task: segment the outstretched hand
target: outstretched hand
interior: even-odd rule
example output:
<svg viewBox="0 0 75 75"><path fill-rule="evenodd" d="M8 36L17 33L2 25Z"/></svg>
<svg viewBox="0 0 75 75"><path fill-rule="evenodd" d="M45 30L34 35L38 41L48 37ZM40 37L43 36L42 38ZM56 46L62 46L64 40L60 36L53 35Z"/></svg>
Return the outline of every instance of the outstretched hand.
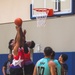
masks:
<svg viewBox="0 0 75 75"><path fill-rule="evenodd" d="M21 26L16 26L16 30L19 31L21 28Z"/></svg>

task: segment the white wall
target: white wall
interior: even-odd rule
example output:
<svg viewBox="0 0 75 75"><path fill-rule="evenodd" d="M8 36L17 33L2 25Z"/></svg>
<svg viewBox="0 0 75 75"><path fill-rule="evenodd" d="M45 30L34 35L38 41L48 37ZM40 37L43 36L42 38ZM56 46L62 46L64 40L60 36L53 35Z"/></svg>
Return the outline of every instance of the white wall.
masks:
<svg viewBox="0 0 75 75"><path fill-rule="evenodd" d="M9 52L8 46L9 40L15 37L15 33L16 33L15 29L15 25L14 25L10 23L11 24L6 24L0 25L0 54L5 53L5 54Z"/></svg>
<svg viewBox="0 0 75 75"><path fill-rule="evenodd" d="M30 6L31 0L0 0L0 23L4 23L13 22L15 18L19 17L23 19L23 21L30 20Z"/></svg>
<svg viewBox="0 0 75 75"><path fill-rule="evenodd" d="M74 34L75 30L75 15L71 16L57 17L47 19L46 23L47 23L45 27L43 27L37 28L36 24L36 20L34 20L30 21L30 6L31 0L0 0L0 44L1 42L0 47L0 51L1 55L3 53L8 53L9 51L8 47L8 43L10 39L14 38L16 33L14 24L13 22L16 17L20 17L22 18L24 22L23 23L23 29L26 29L27 31L27 32L26 36L27 40L34 40L36 44L40 44L41 46L41 51L43 51L44 47L47 46L51 46L54 50L58 52L63 51L75 51L75 32Z"/></svg>
<svg viewBox="0 0 75 75"><path fill-rule="evenodd" d="M36 24L36 20L31 21L23 22L23 29L26 29L27 30L26 39L27 40L34 40L36 44L40 44L42 48L42 50L41 50L42 52L45 46L51 46L56 52L69 51L67 52L71 51L69 52L75 51L75 15L71 16L66 16L62 17L52 18L47 19L46 23L47 23L45 27L43 27L37 28ZM15 29L15 25L12 23L8 23L10 24L6 24L0 25L0 44L1 42L0 47L0 53L8 53L9 51L8 47L8 43L11 38L14 38L16 33Z"/></svg>
<svg viewBox="0 0 75 75"><path fill-rule="evenodd" d="M45 46L51 46L55 51L59 52L66 51L64 52L68 51L72 52L70 51L75 51L75 15L72 16L64 16L64 17L47 19L46 23L47 23L45 27L43 27L37 28L36 23L36 21L32 21L28 22L25 23L25 27L23 28L26 28L27 32L27 37L29 40L33 39L36 43L41 45L42 49L42 52Z"/></svg>

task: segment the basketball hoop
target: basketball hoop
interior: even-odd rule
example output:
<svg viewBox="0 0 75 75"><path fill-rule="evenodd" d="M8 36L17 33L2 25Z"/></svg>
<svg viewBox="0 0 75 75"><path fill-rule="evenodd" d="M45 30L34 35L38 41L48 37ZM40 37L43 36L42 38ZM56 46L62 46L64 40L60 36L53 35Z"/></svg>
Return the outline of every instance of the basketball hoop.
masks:
<svg viewBox="0 0 75 75"><path fill-rule="evenodd" d="M37 27L45 26L46 24L47 15L48 16L53 16L53 9L43 8L35 8L32 10L35 10L37 12L36 17L37 23Z"/></svg>

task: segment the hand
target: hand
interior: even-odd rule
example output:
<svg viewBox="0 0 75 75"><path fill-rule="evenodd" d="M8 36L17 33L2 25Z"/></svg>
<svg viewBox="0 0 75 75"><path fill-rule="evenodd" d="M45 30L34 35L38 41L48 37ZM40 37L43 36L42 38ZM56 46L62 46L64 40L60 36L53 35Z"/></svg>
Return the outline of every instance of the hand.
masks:
<svg viewBox="0 0 75 75"><path fill-rule="evenodd" d="M26 31L25 29L23 33L24 35L25 37Z"/></svg>
<svg viewBox="0 0 75 75"><path fill-rule="evenodd" d="M16 26L16 30L19 31L21 28L21 26Z"/></svg>

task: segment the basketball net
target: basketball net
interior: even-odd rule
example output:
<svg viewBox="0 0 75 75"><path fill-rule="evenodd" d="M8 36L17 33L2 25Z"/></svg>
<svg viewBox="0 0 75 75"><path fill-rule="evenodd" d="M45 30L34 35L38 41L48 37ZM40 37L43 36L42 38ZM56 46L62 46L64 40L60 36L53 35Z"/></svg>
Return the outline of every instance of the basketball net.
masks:
<svg viewBox="0 0 75 75"><path fill-rule="evenodd" d="M37 27L45 27L46 23L47 16L48 14L48 10L46 9L41 8L43 9L39 8L36 8L38 9L33 9L38 13L36 15Z"/></svg>
<svg viewBox="0 0 75 75"><path fill-rule="evenodd" d="M47 14L46 12L38 12L37 16L36 17L37 23L37 27L45 27L46 24Z"/></svg>

